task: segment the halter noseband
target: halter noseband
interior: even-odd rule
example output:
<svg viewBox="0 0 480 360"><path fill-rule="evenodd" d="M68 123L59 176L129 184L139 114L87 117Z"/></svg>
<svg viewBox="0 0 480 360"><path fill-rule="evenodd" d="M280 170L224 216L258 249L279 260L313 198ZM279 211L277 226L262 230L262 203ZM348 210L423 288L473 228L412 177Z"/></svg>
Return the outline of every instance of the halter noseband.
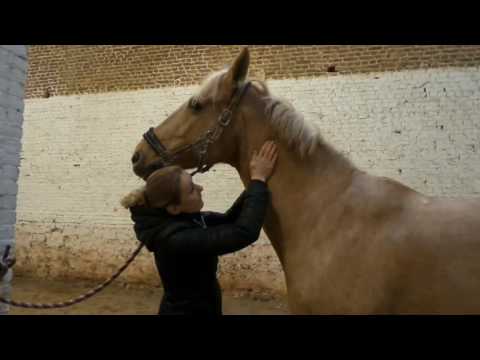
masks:
<svg viewBox="0 0 480 360"><path fill-rule="evenodd" d="M205 173L213 166L207 164L208 146L218 140L226 127L228 127L232 119L233 115L241 100L252 83L248 82L242 87L236 89L233 95L230 103L228 107L224 109L218 118L216 124L202 135L197 141L178 150L170 153L157 137L154 132L154 127L150 128L143 136L145 140L160 158L163 167L172 165L177 157L181 154L191 150L197 156L198 160L197 170L192 173L193 176L198 173Z"/></svg>

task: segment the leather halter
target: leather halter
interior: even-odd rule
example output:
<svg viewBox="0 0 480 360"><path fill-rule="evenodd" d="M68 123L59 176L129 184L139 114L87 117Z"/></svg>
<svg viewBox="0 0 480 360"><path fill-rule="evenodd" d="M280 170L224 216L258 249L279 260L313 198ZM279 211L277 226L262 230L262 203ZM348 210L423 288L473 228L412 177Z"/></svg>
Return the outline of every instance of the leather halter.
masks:
<svg viewBox="0 0 480 360"><path fill-rule="evenodd" d="M240 88L236 89L233 95L230 103L228 107L224 109L218 118L216 124L208 130L196 141L192 144L188 145L170 153L157 137L154 132L154 127L151 128L142 136L160 158L163 167L172 165L179 155L191 150L196 156L198 160L197 170L191 175L193 176L198 173L206 173L213 165L207 165L208 155L208 147L219 139L226 127L228 127L231 122L234 112L237 108L241 100L252 83L248 82Z"/></svg>

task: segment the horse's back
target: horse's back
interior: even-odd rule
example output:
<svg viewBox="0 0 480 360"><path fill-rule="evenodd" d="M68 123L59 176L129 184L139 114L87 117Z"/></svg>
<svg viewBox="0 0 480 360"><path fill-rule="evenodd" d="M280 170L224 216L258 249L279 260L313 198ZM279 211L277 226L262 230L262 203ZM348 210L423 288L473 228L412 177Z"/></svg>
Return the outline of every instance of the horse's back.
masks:
<svg viewBox="0 0 480 360"><path fill-rule="evenodd" d="M320 219L317 224L311 226L304 243L309 245L299 249L297 258L292 261L291 276L297 281L289 283L289 292L293 308L298 312L317 313L480 313L480 200L439 198L425 196L394 180L359 173L345 193ZM313 268L318 276L309 276Z"/></svg>
<svg viewBox="0 0 480 360"><path fill-rule="evenodd" d="M394 265L387 267L392 271L385 281L386 290L391 294L380 305L379 312L422 313L480 313L480 198L461 198L429 197L413 190L391 179L367 176L361 188L366 189L365 195L369 200L363 200L364 204L370 204L365 222L378 229L384 229L378 233L381 238L375 242Z"/></svg>
<svg viewBox="0 0 480 360"><path fill-rule="evenodd" d="M419 194L410 198L404 212L400 226L407 230L404 242L403 251L398 255L397 260L401 265L399 274L394 278L393 287L395 295L395 308L397 312L408 313L480 313L480 199L470 199L429 197Z"/></svg>

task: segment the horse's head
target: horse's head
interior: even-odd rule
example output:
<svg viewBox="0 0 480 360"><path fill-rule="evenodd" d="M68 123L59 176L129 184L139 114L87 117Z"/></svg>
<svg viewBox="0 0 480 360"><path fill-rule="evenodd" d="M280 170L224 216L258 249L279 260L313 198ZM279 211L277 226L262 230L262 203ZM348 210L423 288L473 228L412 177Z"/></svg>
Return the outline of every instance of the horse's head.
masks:
<svg viewBox="0 0 480 360"><path fill-rule="evenodd" d="M198 167L201 173L218 162L227 162L234 154L235 135L233 128L239 114L238 107L249 86L245 82L249 65L249 51L245 47L228 69L214 74L210 77L195 95L183 104L158 126L150 129L136 147L132 159L133 170L136 175L145 179L155 170L171 164L179 165L186 169Z"/></svg>

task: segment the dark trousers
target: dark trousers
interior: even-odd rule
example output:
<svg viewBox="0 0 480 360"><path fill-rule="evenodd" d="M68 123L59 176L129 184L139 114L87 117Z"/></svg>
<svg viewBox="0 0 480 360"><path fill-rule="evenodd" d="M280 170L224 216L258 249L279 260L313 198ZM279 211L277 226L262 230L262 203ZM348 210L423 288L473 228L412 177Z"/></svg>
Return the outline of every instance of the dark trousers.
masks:
<svg viewBox="0 0 480 360"><path fill-rule="evenodd" d="M216 285L209 294L198 296L188 296L181 299L172 297L167 294L164 295L161 302L158 315L195 315L218 316L223 315L222 310L222 298L220 286L217 281Z"/></svg>

